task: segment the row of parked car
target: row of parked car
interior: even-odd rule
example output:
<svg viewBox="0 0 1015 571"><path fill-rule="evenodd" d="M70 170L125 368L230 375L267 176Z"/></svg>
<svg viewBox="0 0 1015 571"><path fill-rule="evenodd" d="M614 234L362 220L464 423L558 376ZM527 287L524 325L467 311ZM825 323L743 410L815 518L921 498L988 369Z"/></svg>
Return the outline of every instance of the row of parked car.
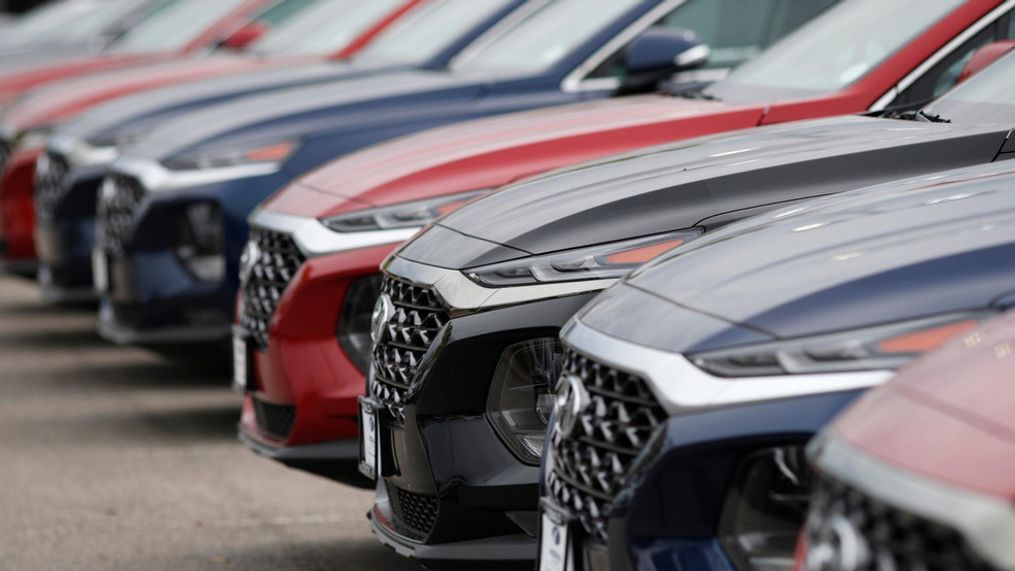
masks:
<svg viewBox="0 0 1015 571"><path fill-rule="evenodd" d="M0 255L7 270L37 277L43 296L54 302L97 301L101 336L179 354L210 344L233 361L233 386L244 395L238 439L268 459L376 493L368 522L380 542L433 568L538 567L541 571L666 570L922 571L1015 569L1015 492L1008 468L1015 458L1014 320L1002 316L1015 299L1015 100L1015 0L63 0L13 24L13 31L49 21L3 45L0 66Z"/></svg>

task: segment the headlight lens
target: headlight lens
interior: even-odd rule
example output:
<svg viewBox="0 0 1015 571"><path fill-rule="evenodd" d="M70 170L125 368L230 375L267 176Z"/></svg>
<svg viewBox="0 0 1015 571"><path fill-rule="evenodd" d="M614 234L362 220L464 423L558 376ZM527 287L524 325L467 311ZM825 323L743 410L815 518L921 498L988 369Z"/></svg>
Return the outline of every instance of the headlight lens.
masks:
<svg viewBox="0 0 1015 571"><path fill-rule="evenodd" d="M224 248L224 234L221 211L217 204L210 202L202 202L188 205L180 218L174 248L175 253L187 269L198 279L205 282L216 283L223 281L226 271L226 262Z"/></svg>
<svg viewBox="0 0 1015 571"><path fill-rule="evenodd" d="M703 353L691 356L692 362L707 372L724 377L749 377L794 374L806 374L872 370L896 370L923 353L935 349L951 338L976 327L978 322L988 317L987 313L970 314L954 314L827 335L748 346L734 349Z"/></svg>
<svg viewBox="0 0 1015 571"><path fill-rule="evenodd" d="M108 148L124 149L143 137L146 133L150 131L153 125L143 124L139 124L119 128L111 131L107 131L94 136L87 139L87 144L92 147L101 149Z"/></svg>
<svg viewBox="0 0 1015 571"><path fill-rule="evenodd" d="M337 335L341 347L361 372L368 373L372 347L371 332L372 313L377 300L380 296L382 277L379 273L354 281L347 290L338 322Z"/></svg>
<svg viewBox="0 0 1015 571"><path fill-rule="evenodd" d="M494 374L487 405L488 418L503 440L522 461L534 465L538 464L542 455L549 419L553 409L555 384L562 371L563 354L559 341L555 338L540 338L511 345L503 351Z"/></svg>
<svg viewBox="0 0 1015 571"><path fill-rule="evenodd" d="M427 200L403 203L391 206L362 210L325 219L321 222L330 229L339 232L354 232L421 227L466 204L487 191L477 190Z"/></svg>
<svg viewBox="0 0 1015 571"><path fill-rule="evenodd" d="M298 143L293 141L278 142L257 144L245 148L241 145L219 148L201 149L180 155L163 161L164 166L172 170L195 170L217 168L253 164L275 164L282 163L298 149Z"/></svg>
<svg viewBox="0 0 1015 571"><path fill-rule="evenodd" d="M14 138L14 149L36 148L45 147L48 143L48 141L54 130L54 126L50 125L30 129L17 133Z"/></svg>
<svg viewBox="0 0 1015 571"><path fill-rule="evenodd" d="M808 467L802 446L785 446L762 451L745 458L727 498L720 525L720 538L728 553L737 563L736 568L756 571L788 571L792 569L796 539L803 526L812 488L812 475Z"/></svg>
<svg viewBox="0 0 1015 571"><path fill-rule="evenodd" d="M646 237L506 262L480 267L467 272L468 277L483 286L499 287L559 282L622 278L642 264L664 252L679 246L701 235L699 228Z"/></svg>

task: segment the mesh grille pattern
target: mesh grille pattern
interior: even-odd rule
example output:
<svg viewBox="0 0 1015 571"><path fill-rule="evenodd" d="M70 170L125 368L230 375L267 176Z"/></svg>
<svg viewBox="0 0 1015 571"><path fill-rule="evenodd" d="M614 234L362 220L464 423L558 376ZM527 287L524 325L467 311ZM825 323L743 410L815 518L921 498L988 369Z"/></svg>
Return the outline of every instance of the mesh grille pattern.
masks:
<svg viewBox="0 0 1015 571"><path fill-rule="evenodd" d="M287 439L295 421L296 411L295 406L270 404L255 398L253 399L256 422L261 431L273 437L280 439Z"/></svg>
<svg viewBox="0 0 1015 571"><path fill-rule="evenodd" d="M546 476L549 492L559 505L571 511L579 520L588 534L601 541L606 542L606 516L619 489L631 475L634 460L667 416L643 379L600 364L570 350L565 353L564 374L574 375L581 380L591 402L578 417L575 428L566 438L556 431L551 443L554 460L553 470Z"/></svg>
<svg viewBox="0 0 1015 571"><path fill-rule="evenodd" d="M97 239L101 248L109 254L120 254L123 250L123 245L131 225L134 214L143 199L145 192L140 181L132 177L112 172L109 176L111 192L104 189L100 196L98 207L98 224Z"/></svg>
<svg viewBox="0 0 1015 571"><path fill-rule="evenodd" d="M415 535L415 539L421 539L428 535L434 526L438 512L438 499L436 495L419 494L406 491L386 482L389 497L393 514L398 521L409 529Z"/></svg>
<svg viewBox="0 0 1015 571"><path fill-rule="evenodd" d="M995 569L971 551L963 538L956 530L900 510L831 479L821 479L816 487L805 532L811 547L836 542L835 533L822 524L843 518L849 521L858 533L865 546L857 571L991 571Z"/></svg>
<svg viewBox="0 0 1015 571"><path fill-rule="evenodd" d="M284 292L306 259L290 235L254 226L251 230L249 242L244 254L243 267L243 302L240 320L242 326L261 349L267 348L269 341L268 331L271 319ZM253 260L248 258L254 256Z"/></svg>
<svg viewBox="0 0 1015 571"><path fill-rule="evenodd" d="M11 146L10 142L4 139L0 139L0 174L6 169L7 163L10 158L11 154Z"/></svg>
<svg viewBox="0 0 1015 571"><path fill-rule="evenodd" d="M393 279L386 276L382 284L381 293L390 297L394 310L384 329L382 337L373 350L373 370L371 392L381 405L386 406L397 422L404 422L404 406L407 392L415 381L421 361L449 319L448 313L432 290Z"/></svg>
<svg viewBox="0 0 1015 571"><path fill-rule="evenodd" d="M64 183L70 171L69 163L64 157L50 152L37 162L34 187L34 201L36 212L39 218L51 219L57 204L62 195Z"/></svg>

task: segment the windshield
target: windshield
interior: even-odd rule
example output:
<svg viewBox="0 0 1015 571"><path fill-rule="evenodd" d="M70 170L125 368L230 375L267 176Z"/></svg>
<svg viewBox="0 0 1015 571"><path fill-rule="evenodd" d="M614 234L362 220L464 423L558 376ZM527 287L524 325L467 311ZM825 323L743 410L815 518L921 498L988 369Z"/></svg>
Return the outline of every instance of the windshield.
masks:
<svg viewBox="0 0 1015 571"><path fill-rule="evenodd" d="M993 125L1003 128L1015 127L1015 59L1015 55L1008 55L1002 59L968 80L924 109L924 114L962 124L984 124Z"/></svg>
<svg viewBox="0 0 1015 571"><path fill-rule="evenodd" d="M243 4L246 0L168 0L156 8L122 36L114 45L118 51L141 52L175 51L183 48L233 11Z"/></svg>
<svg viewBox="0 0 1015 571"><path fill-rule="evenodd" d="M255 44L254 51L259 53L282 54L329 54L339 51L351 43L402 4L404 0L328 0L315 2L312 6L302 10L266 37Z"/></svg>
<svg viewBox="0 0 1015 571"><path fill-rule="evenodd" d="M458 62L457 68L467 70L530 73L542 71L551 68L569 55L576 47L590 39L618 18L640 4L643 0L551 0L546 4L516 24L508 31Z"/></svg>
<svg viewBox="0 0 1015 571"><path fill-rule="evenodd" d="M81 41L97 37L111 27L133 7L137 2L133 0L117 0L95 1L73 0L51 4L34 10L14 21L11 27L5 30L0 42L4 45L14 45L54 41L63 42Z"/></svg>
<svg viewBox="0 0 1015 571"><path fill-rule="evenodd" d="M963 4L964 0L845 0L775 45L755 59L736 70L725 80L713 85L706 92L722 99L756 99L760 96L804 96L837 91L861 79L921 33Z"/></svg>
<svg viewBox="0 0 1015 571"><path fill-rule="evenodd" d="M410 63L428 61L476 26L512 4L513 0L440 0L426 4L385 31L360 54L361 58L381 61Z"/></svg>

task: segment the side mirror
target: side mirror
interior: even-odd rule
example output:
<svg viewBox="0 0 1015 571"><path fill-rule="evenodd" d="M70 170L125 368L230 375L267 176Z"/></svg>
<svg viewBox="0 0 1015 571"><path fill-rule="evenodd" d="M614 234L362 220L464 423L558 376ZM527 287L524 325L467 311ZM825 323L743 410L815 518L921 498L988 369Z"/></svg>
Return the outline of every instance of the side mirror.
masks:
<svg viewBox="0 0 1015 571"><path fill-rule="evenodd" d="M986 45L976 50L971 58L967 63L960 73L956 81L957 84L961 83L988 67L1015 49L1015 41L1011 40L1001 40Z"/></svg>
<svg viewBox="0 0 1015 571"><path fill-rule="evenodd" d="M263 23L254 21L246 24L223 40L220 45L225 48L237 50L242 50L262 37L269 31L269 27Z"/></svg>
<svg viewBox="0 0 1015 571"><path fill-rule="evenodd" d="M710 49L692 31L658 26L647 30L629 44L624 53L624 66L626 74L621 90L626 93L644 92L654 90L660 82L680 71L685 71L706 64L710 55Z"/></svg>

